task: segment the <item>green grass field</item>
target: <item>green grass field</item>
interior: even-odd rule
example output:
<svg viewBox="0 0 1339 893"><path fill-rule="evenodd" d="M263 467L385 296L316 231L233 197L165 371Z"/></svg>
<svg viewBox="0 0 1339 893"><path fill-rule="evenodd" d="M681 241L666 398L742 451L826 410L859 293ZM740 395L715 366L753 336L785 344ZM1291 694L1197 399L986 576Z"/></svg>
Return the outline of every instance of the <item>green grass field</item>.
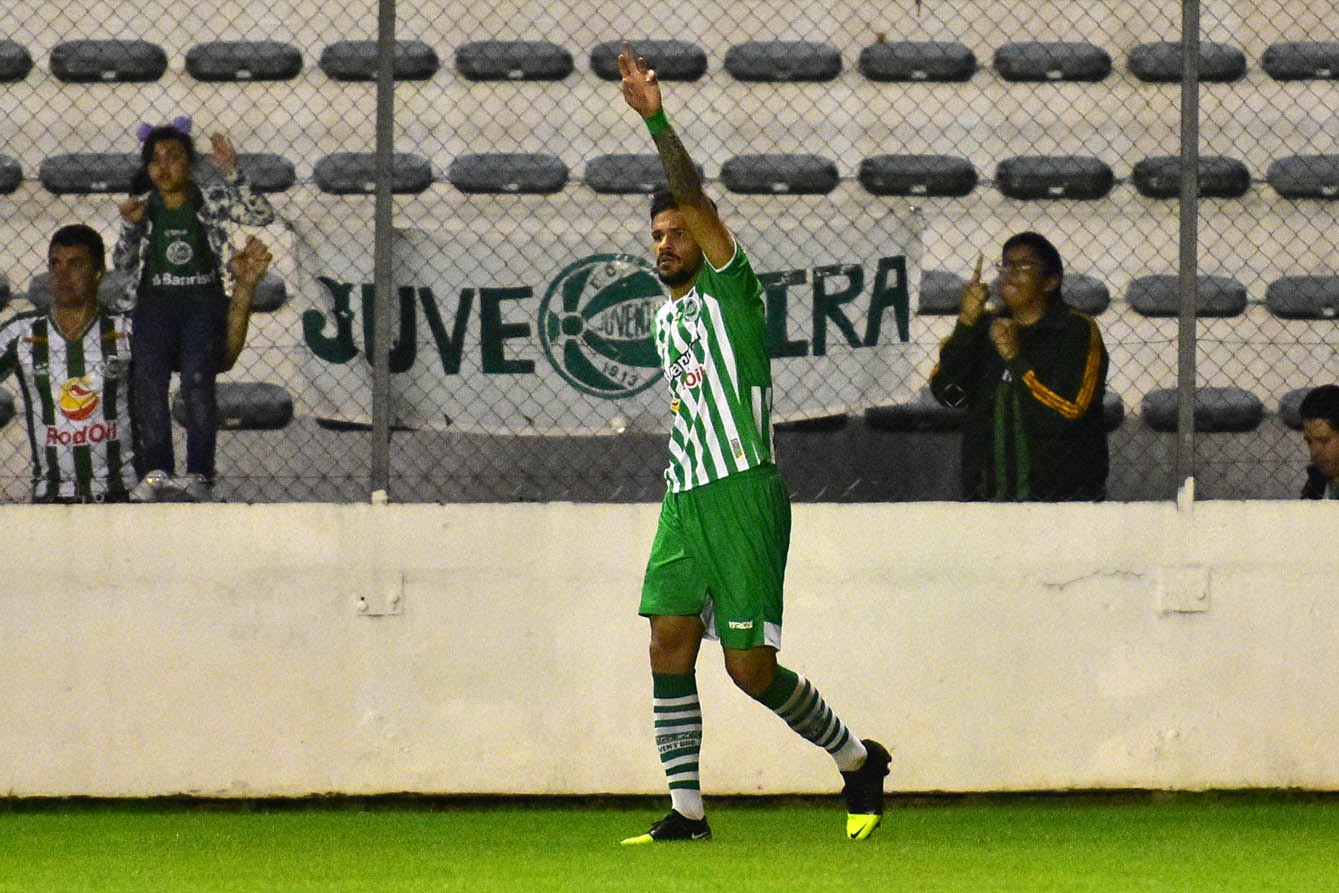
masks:
<svg viewBox="0 0 1339 893"><path fill-rule="evenodd" d="M23 890L731 890L1046 889L1339 890L1339 799L1303 795L1248 793L898 800L892 804L882 826L870 840L855 844L842 838L842 812L836 799L709 801L714 841L620 848L618 839L642 831L665 811L660 801L442 801L384 800L182 804L171 801L0 801L0 890Z"/></svg>

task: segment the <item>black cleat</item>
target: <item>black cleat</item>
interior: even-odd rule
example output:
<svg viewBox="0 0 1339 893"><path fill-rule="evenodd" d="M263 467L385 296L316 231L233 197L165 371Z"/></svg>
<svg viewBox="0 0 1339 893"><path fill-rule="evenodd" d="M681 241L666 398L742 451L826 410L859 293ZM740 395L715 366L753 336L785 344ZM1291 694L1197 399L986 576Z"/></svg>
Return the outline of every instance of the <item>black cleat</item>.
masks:
<svg viewBox="0 0 1339 893"><path fill-rule="evenodd" d="M867 751L866 761L859 769L841 773L845 781L843 793L847 808L847 837L853 840L862 840L868 837L880 823L884 810L883 778L889 774L890 755L886 748L878 742L871 739L861 739Z"/></svg>
<svg viewBox="0 0 1339 893"><path fill-rule="evenodd" d="M644 834L622 840L620 845L636 845L668 841L687 841L708 840L712 837L706 818L695 820L688 819L674 809L667 816L656 823Z"/></svg>

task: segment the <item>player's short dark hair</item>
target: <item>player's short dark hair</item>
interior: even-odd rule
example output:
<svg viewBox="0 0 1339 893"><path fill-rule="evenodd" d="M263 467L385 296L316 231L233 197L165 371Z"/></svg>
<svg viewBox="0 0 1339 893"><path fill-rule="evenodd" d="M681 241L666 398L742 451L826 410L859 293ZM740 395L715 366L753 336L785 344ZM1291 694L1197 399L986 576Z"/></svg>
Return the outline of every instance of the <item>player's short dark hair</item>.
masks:
<svg viewBox="0 0 1339 893"><path fill-rule="evenodd" d="M1303 420L1314 419L1319 419L1327 422L1334 431L1339 431L1339 385L1331 384L1317 387L1309 391L1302 400L1300 407L1300 415Z"/></svg>
<svg viewBox="0 0 1339 893"><path fill-rule="evenodd" d="M1032 249L1048 275L1054 274L1059 281L1063 281L1063 265L1060 254L1054 245L1045 237L1035 232L1025 231L1016 234L1008 238L1003 245L1002 252L1006 252L1010 249L1017 246L1025 246Z"/></svg>
<svg viewBox="0 0 1339 893"><path fill-rule="evenodd" d="M105 245L103 239L97 231L84 224L71 224L60 227L52 236L49 247L75 247L82 246L86 248L97 270L105 270Z"/></svg>
<svg viewBox="0 0 1339 893"><path fill-rule="evenodd" d="M667 210L676 210L680 207L669 188L662 187L655 190L652 196L650 204L650 218L654 219L657 215ZM713 208L717 207L714 201L708 198L708 202Z"/></svg>

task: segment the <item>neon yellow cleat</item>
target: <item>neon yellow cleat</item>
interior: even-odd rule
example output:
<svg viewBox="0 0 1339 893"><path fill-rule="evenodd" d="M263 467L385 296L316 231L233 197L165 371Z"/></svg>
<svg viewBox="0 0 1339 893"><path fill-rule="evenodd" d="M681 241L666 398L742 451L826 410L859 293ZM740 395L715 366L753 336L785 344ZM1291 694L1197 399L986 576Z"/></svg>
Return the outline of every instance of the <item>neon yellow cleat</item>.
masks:
<svg viewBox="0 0 1339 893"><path fill-rule="evenodd" d="M664 841L686 841L709 840L711 836L711 831L705 819L691 820L676 811L672 810L665 818L655 823L646 833L622 840L621 845L640 845Z"/></svg>
<svg viewBox="0 0 1339 893"><path fill-rule="evenodd" d="M864 840L880 825L882 816L875 814L847 814L846 830L848 838L852 840Z"/></svg>

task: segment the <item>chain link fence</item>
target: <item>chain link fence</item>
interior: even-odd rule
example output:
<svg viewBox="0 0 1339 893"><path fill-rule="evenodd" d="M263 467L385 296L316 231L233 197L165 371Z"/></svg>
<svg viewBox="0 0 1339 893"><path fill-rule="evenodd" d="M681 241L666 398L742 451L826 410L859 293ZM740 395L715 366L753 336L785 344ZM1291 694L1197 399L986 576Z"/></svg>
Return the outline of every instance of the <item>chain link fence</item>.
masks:
<svg viewBox="0 0 1339 893"><path fill-rule="evenodd" d="M1010 233L1036 229L1058 245L1066 265L1066 299L1095 317L1111 356L1107 403L1113 499L1167 499L1176 492L1181 11L1177 4L1044 2L1021 7L982 2L822 3L437 3L401 4L396 14L390 386L377 391L371 366L378 5L374 1L170 4L11 3L0 15L0 228L0 320L43 305L47 239L59 224L86 221L112 245L139 151L136 127L189 114L202 155L210 132L226 132L242 153L240 166L277 209L276 224L233 232L234 245L255 232L275 253L237 369L221 377L217 497L231 501L366 500L373 481L372 407L389 410L389 496L394 500L655 500L661 495L667 404L648 342L659 287L649 271L648 191L659 175L650 139L620 98L613 58L625 37L662 72L667 109L730 224L764 276L777 378L778 454L798 500L946 499L958 496L958 418L930 402L924 386L978 254L993 260ZM1194 467L1201 497L1295 498L1306 462L1295 409L1305 388L1338 380L1335 199L1339 199L1339 12L1332 3L1201 3ZM0 491L7 502L28 499L32 462L22 394L0 399Z"/></svg>

